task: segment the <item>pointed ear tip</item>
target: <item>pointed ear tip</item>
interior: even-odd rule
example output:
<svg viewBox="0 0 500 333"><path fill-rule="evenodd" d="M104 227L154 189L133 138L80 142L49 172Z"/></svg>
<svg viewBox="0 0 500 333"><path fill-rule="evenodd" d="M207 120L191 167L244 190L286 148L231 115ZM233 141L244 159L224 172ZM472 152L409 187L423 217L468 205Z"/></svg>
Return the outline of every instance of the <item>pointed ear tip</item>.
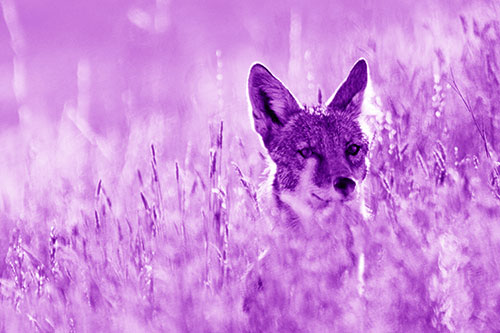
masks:
<svg viewBox="0 0 500 333"><path fill-rule="evenodd" d="M367 72L368 68L368 65L366 59L362 58L360 58L356 63L354 66L356 68L363 71L363 72Z"/></svg>
<svg viewBox="0 0 500 333"><path fill-rule="evenodd" d="M355 75L362 84L363 88L365 88L367 84L368 80L368 66L367 62L364 58L360 58L353 67L352 73L356 73Z"/></svg>
<svg viewBox="0 0 500 333"><path fill-rule="evenodd" d="M269 71L262 63L258 62L255 62L250 66L249 75L250 76L261 73L269 73Z"/></svg>

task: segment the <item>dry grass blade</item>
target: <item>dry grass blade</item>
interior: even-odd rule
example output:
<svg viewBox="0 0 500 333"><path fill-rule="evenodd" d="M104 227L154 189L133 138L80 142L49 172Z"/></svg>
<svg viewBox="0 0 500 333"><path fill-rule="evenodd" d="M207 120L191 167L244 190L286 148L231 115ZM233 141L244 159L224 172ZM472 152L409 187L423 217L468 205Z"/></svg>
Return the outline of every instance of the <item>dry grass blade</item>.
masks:
<svg viewBox="0 0 500 333"><path fill-rule="evenodd" d="M484 146L485 152L488 158L492 158L489 150L484 128L482 130L480 127L477 120L472 108L470 104L465 98L458 87L453 72L454 71L450 69L451 80L450 84L452 88L458 95L464 104L467 110L470 114L474 123L475 126L483 142Z"/></svg>
<svg viewBox="0 0 500 333"><path fill-rule="evenodd" d="M238 175L241 184L250 198L251 198L257 212L260 212L260 210L257 197L257 193L254 186L250 183L250 182L243 174L237 163L233 161L233 162L230 163L233 165L234 169Z"/></svg>

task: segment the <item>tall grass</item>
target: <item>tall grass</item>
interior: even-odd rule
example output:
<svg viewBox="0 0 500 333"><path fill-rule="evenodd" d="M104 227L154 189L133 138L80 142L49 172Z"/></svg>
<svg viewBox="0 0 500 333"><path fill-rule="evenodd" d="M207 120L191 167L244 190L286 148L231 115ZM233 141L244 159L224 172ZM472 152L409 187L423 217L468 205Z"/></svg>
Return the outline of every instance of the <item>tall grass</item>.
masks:
<svg viewBox="0 0 500 333"><path fill-rule="evenodd" d="M65 113L59 125L48 125L33 139L21 131L4 134L4 146L11 159L20 162L8 173L16 176L2 199L0 247L0 330L8 332L33 331L217 332L254 330L243 310L248 277L267 251L268 228L263 227L257 193L265 163L262 151L247 143L255 139L249 125L243 134L215 116L205 132L186 147L184 156L173 156L164 142L169 121L158 115L131 124L125 149L117 149L119 138L87 140L74 120ZM496 20L478 22L462 16L464 42L459 61L445 61L446 51L436 49L434 62L438 64L434 71L375 53L372 61L374 90L378 97L373 101L382 112L373 122L375 133L370 152L370 169L365 184L366 204L370 214L363 222L362 251L365 259L363 295L346 290L334 300L351 312L344 321L354 330L385 332L390 331L491 332L500 330L500 288L498 252L500 248L500 138L498 58L500 41L500 23ZM321 289L311 289L306 280L293 281L284 276L282 285L309 292L311 299L324 299ZM311 315L306 310L292 319L295 329L325 328L310 321ZM237 109L246 117L246 100ZM276 314L270 300L269 318Z"/></svg>

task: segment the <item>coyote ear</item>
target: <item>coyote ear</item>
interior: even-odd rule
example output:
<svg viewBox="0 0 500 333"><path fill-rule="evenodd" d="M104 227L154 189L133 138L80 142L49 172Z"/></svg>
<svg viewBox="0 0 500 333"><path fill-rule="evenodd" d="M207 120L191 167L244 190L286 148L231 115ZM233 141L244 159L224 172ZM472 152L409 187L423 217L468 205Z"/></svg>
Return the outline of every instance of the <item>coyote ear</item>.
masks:
<svg viewBox="0 0 500 333"><path fill-rule="evenodd" d="M257 62L251 67L248 80L249 98L251 103L255 129L261 136L265 145L269 150L269 145L274 135L278 131L280 127L284 126L291 116L300 110L298 103L289 91L278 79L273 76L267 68Z"/></svg>
<svg viewBox="0 0 500 333"><path fill-rule="evenodd" d="M331 98L329 102L327 102L328 108L332 110L346 110L352 112L358 112L363 98L363 93L367 85L368 77L368 70L366 61L360 58L352 68L348 76Z"/></svg>

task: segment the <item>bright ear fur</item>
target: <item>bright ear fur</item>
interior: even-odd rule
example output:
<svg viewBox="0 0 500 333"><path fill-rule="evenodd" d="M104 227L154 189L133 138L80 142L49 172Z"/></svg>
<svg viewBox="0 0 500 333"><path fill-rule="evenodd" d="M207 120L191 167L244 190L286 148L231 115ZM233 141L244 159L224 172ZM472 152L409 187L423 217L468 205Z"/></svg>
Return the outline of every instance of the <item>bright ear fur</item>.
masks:
<svg viewBox="0 0 500 333"><path fill-rule="evenodd" d="M276 133L290 118L294 114L300 110L299 105L287 88L276 78L270 72L267 68L257 62L251 67L248 81L249 97L252 108L255 129L261 136L265 146L268 150L273 137Z"/></svg>
<svg viewBox="0 0 500 333"><path fill-rule="evenodd" d="M345 111L359 115L361 105L363 98L363 93L367 85L368 79L368 69L366 61L360 58L352 68L349 74L345 80L327 103L328 109L335 111Z"/></svg>

